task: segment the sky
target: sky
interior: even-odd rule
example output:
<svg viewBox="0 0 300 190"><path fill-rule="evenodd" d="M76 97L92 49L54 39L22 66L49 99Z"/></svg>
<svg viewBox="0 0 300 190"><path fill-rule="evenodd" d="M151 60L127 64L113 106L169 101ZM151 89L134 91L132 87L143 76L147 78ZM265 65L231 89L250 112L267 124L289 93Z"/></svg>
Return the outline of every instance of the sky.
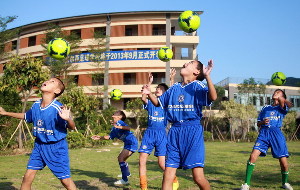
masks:
<svg viewBox="0 0 300 190"><path fill-rule="evenodd" d="M199 60L206 65L209 59L214 59L214 66L211 76L214 84L228 77L258 78L269 79L274 72L282 72L288 77L295 77L300 78L300 0L191 0L186 1L180 0L153 0L149 1L143 0L111 0L107 1L99 0L88 0L84 1L74 0L53 0L44 2L33 0L16 0L12 1L4 0L0 0L0 16L19 16L14 22L8 25L8 28L12 28L41 21L73 16L113 12L140 11L183 11L187 10L204 11L201 17L201 24L198 30L198 34L200 37L200 42L197 49Z"/></svg>

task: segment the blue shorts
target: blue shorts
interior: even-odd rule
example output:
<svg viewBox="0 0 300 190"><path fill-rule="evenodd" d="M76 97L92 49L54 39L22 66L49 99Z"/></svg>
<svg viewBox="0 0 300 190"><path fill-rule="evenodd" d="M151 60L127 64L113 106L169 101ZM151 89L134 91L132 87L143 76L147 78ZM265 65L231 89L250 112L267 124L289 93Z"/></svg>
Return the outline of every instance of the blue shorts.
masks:
<svg viewBox="0 0 300 190"><path fill-rule="evenodd" d="M57 178L61 180L64 179L69 178L71 177L70 170L69 160L68 149L68 145L67 141L64 139L57 142L51 143L47 143L35 142L34 145L30 158L28 162L27 169L37 170L41 170L47 165L48 167Z"/></svg>
<svg viewBox="0 0 300 190"><path fill-rule="evenodd" d="M132 133L131 135L129 135L125 138L124 143L124 149L126 149L132 152L136 152L138 148L138 142L136 138Z"/></svg>
<svg viewBox="0 0 300 190"><path fill-rule="evenodd" d="M167 135L166 130L164 129L160 130L154 129L147 129L145 132L140 146L139 153L144 153L151 154L152 150L155 148L154 156L165 156L166 154Z"/></svg>
<svg viewBox="0 0 300 190"><path fill-rule="evenodd" d="M197 167L204 167L205 157L205 152L203 132L203 128L201 125L199 120L194 121L188 121L180 123L173 124L168 134L166 162L166 167L178 168L189 169Z"/></svg>
<svg viewBox="0 0 300 190"><path fill-rule="evenodd" d="M257 139L253 148L258 150L261 151L260 157L261 156L266 156L269 147L271 147L271 151L274 158L289 157L288 148L287 150L286 140L283 134L280 129L281 128L273 127L270 128L266 127L262 127L260 131Z"/></svg>

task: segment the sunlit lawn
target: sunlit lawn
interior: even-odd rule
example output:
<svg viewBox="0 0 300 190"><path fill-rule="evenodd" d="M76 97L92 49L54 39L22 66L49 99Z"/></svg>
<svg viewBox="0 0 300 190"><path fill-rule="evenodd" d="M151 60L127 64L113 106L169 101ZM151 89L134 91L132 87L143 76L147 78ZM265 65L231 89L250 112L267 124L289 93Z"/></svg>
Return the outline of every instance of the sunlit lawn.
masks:
<svg viewBox="0 0 300 190"><path fill-rule="evenodd" d="M103 189L123 189L123 187L114 186L113 182L117 180L117 176L120 172L117 160L117 156L122 146L122 144L96 148L87 148L70 150L71 166L72 177L79 189L88 189L92 190ZM246 163L254 143L206 142L206 165L205 169L206 175L213 189L238 189L243 182L244 178ZM278 160L272 158L271 153L267 157L258 159L252 179L252 190L265 189L280 189L281 181L280 169ZM30 155L18 155L14 156L0 156L0 189L19 189L29 156ZM288 144L291 155L289 159L290 171L289 181L293 186L295 190L300 189L300 142L292 142ZM38 190L46 190L63 189L60 183L47 167L43 170L38 172L33 184L33 189ZM148 165L148 178L149 184L148 189L161 189L162 172L158 167L156 157L150 155ZM125 189L139 189L138 166L138 152L128 159L132 175L130 178L130 185L126 186ZM191 170L184 171L179 169L177 173L180 183L180 189L198 189L192 180L191 174Z"/></svg>

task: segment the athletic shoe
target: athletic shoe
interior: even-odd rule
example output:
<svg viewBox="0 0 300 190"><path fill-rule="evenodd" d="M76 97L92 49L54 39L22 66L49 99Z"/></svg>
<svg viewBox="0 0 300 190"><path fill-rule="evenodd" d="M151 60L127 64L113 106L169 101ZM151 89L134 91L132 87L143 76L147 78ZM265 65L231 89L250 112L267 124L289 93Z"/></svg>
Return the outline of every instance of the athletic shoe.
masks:
<svg viewBox="0 0 300 190"><path fill-rule="evenodd" d="M243 183L240 189L241 190L249 190L250 188L248 184L247 186L246 182L244 185Z"/></svg>
<svg viewBox="0 0 300 190"><path fill-rule="evenodd" d="M116 185L125 185L129 184L129 181L125 181L122 179L119 180L113 183Z"/></svg>
<svg viewBox="0 0 300 190"><path fill-rule="evenodd" d="M292 186L288 183L284 183L286 184L283 184L282 188L284 189L293 190Z"/></svg>
<svg viewBox="0 0 300 190"><path fill-rule="evenodd" d="M174 183L173 184L173 188L171 189L176 190L179 188L179 182L178 181Z"/></svg>
<svg viewBox="0 0 300 190"><path fill-rule="evenodd" d="M116 177L122 178L122 174L120 174ZM130 174L126 177L130 177L132 175Z"/></svg>

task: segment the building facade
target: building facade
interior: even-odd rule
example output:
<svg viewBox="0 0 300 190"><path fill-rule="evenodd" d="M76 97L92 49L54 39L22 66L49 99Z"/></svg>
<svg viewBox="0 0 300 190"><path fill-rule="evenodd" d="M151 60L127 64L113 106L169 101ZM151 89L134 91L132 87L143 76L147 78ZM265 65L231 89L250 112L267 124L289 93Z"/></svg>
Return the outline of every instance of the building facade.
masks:
<svg viewBox="0 0 300 190"><path fill-rule="evenodd" d="M199 42L199 37L196 32L189 34L182 32L177 23L178 17L182 11L144 11L140 12L128 12L97 14L63 18L51 20L20 26L21 30L17 38L7 42L5 51L20 55L31 54L35 57L42 57L46 60L45 50L42 46L42 39L45 38L47 29L49 24L59 25L66 34L75 33L81 37L82 42L79 46L81 53L79 54L70 56L70 61L76 68L67 74L73 75L78 85L84 87L85 93L90 94L96 94L94 89L100 87L107 86L108 88L101 93L103 97L106 97L112 89L120 89L123 93L123 98L119 101L106 100L119 109L124 109L126 102L133 98L141 97L141 85L147 83L148 77L148 72L152 72L154 76L154 81L153 88L157 84L164 82L169 84L169 71L170 67L178 70L175 80L179 80L179 70L186 61L198 58L197 57L196 49ZM102 31L106 36L106 43L107 55L111 58L103 61L104 81L95 81L92 76L92 72L98 69L93 62L85 58L91 54L87 53L89 46L94 44L94 35L95 31ZM164 46L169 46L173 51L174 55L172 60L168 62L163 62L158 59L156 55L158 49ZM0 73L3 73L3 67L5 60L0 63ZM32 97L30 100L34 101L38 97ZM196 12L202 14L201 10Z"/></svg>

